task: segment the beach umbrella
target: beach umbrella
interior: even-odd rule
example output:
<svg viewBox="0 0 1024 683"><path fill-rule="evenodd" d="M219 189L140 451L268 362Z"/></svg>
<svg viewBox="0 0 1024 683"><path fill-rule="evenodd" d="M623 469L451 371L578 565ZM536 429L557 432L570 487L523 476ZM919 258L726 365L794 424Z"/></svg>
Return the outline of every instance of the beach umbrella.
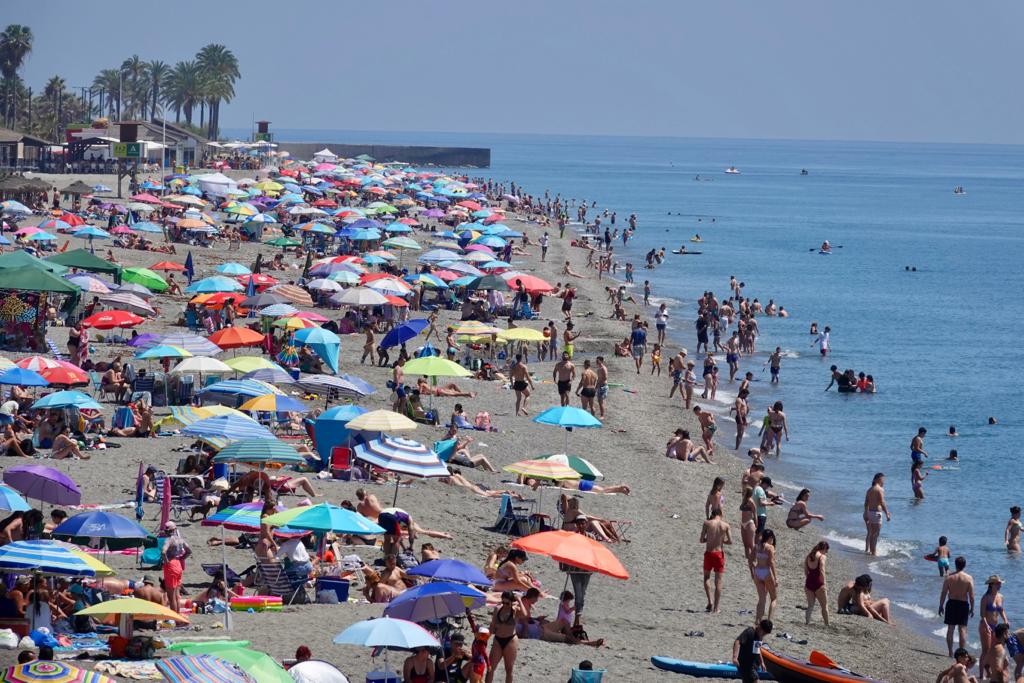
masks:
<svg viewBox="0 0 1024 683"><path fill-rule="evenodd" d="M501 331L499 328L477 321L468 320L456 323L453 327L454 333L458 335L486 337L497 334Z"/></svg>
<svg viewBox="0 0 1024 683"><path fill-rule="evenodd" d="M339 358L341 342L339 336L329 330L319 327L314 327L297 331L294 336L294 342L298 345L306 345L324 361L333 372L337 373L339 369Z"/></svg>
<svg viewBox="0 0 1024 683"><path fill-rule="evenodd" d="M187 287L184 291L188 293L234 292L241 291L245 288L238 282L230 278L222 276L211 276L195 282Z"/></svg>
<svg viewBox="0 0 1024 683"><path fill-rule="evenodd" d="M411 431L417 429L417 423L402 415L389 410L373 410L365 413L355 418L348 423L348 429L355 431L388 432L396 432Z"/></svg>
<svg viewBox="0 0 1024 683"><path fill-rule="evenodd" d="M28 240L33 241L54 241L58 239L56 235L53 235L49 233L40 231L33 234L27 237Z"/></svg>
<svg viewBox="0 0 1024 683"><path fill-rule="evenodd" d="M110 310L91 315L82 320L83 325L102 330L133 327L145 321L143 318L135 314L128 311L118 310Z"/></svg>
<svg viewBox="0 0 1024 683"><path fill-rule="evenodd" d="M337 271L328 275L326 279L342 284L352 285L360 283L360 278L358 274L350 271Z"/></svg>
<svg viewBox="0 0 1024 683"><path fill-rule="evenodd" d="M424 577L437 581L443 581L484 586L490 586L494 583L478 567L460 560L449 558L443 558L422 563L411 569L407 573L412 576Z"/></svg>
<svg viewBox="0 0 1024 683"><path fill-rule="evenodd" d="M526 291L533 293L543 293L551 291L555 288L552 285L541 278L523 273L513 271L504 273L499 276L514 287L517 281L521 282Z"/></svg>
<svg viewBox="0 0 1024 683"><path fill-rule="evenodd" d="M603 479L603 475L594 464L585 459L578 456L563 453L557 454L538 456L532 460L533 463L542 462L552 462L560 464L572 469L579 474L582 479L589 481L594 481L598 479Z"/></svg>
<svg viewBox="0 0 1024 683"><path fill-rule="evenodd" d="M271 317L288 316L298 312L298 309L291 305L286 303L275 303L259 310L260 316ZM259 295L253 298L261 297L266 295Z"/></svg>
<svg viewBox="0 0 1024 683"><path fill-rule="evenodd" d="M248 267L242 264L233 262L219 264L215 269L215 271L224 275L230 276L249 275L252 271Z"/></svg>
<svg viewBox="0 0 1024 683"><path fill-rule="evenodd" d="M234 442L222 449L214 458L213 463L244 463L257 465L276 464L286 465L304 463L305 459L293 446L277 439L243 439Z"/></svg>
<svg viewBox="0 0 1024 683"><path fill-rule="evenodd" d="M240 305L247 308L263 309L275 305L287 305L285 297L268 292L263 292L247 297L240 302Z"/></svg>
<svg viewBox="0 0 1024 683"><path fill-rule="evenodd" d="M433 249L421 254L418 260L422 262L460 261L464 257L454 251L446 249Z"/></svg>
<svg viewBox="0 0 1024 683"><path fill-rule="evenodd" d="M388 657L388 649L393 648L409 650L421 647L440 648L440 643L431 633L415 623L401 619L385 617L356 622L334 637L333 642L337 644L348 644L374 648L385 647L385 669L389 670Z"/></svg>
<svg viewBox="0 0 1024 683"><path fill-rule="evenodd" d="M0 484L0 510L13 511L11 512L23 511L27 511L32 508L25 499L14 489L8 485Z"/></svg>
<svg viewBox="0 0 1024 683"><path fill-rule="evenodd" d="M18 367L31 370L38 372L44 369L59 367L62 363L55 359L44 357L46 356L33 355L19 360L14 364Z"/></svg>
<svg viewBox="0 0 1024 683"><path fill-rule="evenodd" d="M371 281L366 283L365 287L384 295L401 296L406 296L412 292L412 287L401 280L390 278L384 278Z"/></svg>
<svg viewBox="0 0 1024 683"><path fill-rule="evenodd" d="M511 543L512 546L530 553L545 555L559 562L570 566L620 579L629 579L629 574L615 555L603 544L583 534L559 530L533 534L517 539Z"/></svg>
<svg viewBox="0 0 1024 683"><path fill-rule="evenodd" d="M531 328L519 327L500 331L497 336L499 340L508 341L517 341L532 342L545 341L547 338L542 331Z"/></svg>
<svg viewBox="0 0 1024 683"><path fill-rule="evenodd" d="M0 384L14 385L19 386L46 386L49 384L48 380L38 373L34 371L14 366L0 373Z"/></svg>
<svg viewBox="0 0 1024 683"><path fill-rule="evenodd" d="M340 284L335 280L323 278L315 279L305 285L310 289L321 291L340 291L342 288Z"/></svg>
<svg viewBox="0 0 1024 683"><path fill-rule="evenodd" d="M274 385L260 381L248 379L230 379L220 381L210 385L200 390L199 394L212 393L219 393L231 395L252 397L261 396L270 393L284 393Z"/></svg>
<svg viewBox="0 0 1024 683"><path fill-rule="evenodd" d="M310 294L301 288L294 285L280 284L272 287L269 291L296 305L303 306L313 306L313 302Z"/></svg>
<svg viewBox="0 0 1024 683"><path fill-rule="evenodd" d="M164 658L156 660L156 668L169 683L252 683L253 679L236 665L215 655L202 654L198 655L184 655Z"/></svg>
<svg viewBox="0 0 1024 683"><path fill-rule="evenodd" d="M191 373L206 374L216 374L232 372L232 368L221 361L214 358L202 356L193 356L183 360L169 371L172 374Z"/></svg>
<svg viewBox="0 0 1024 683"><path fill-rule="evenodd" d="M384 295L372 289L365 287L355 287L331 296L330 301L335 304L352 306L356 307L385 305L388 302Z"/></svg>
<svg viewBox="0 0 1024 683"><path fill-rule="evenodd" d="M242 379L251 379L276 384L293 384L297 381L289 373L279 366L274 363L275 367L269 368L262 368L250 371L242 375ZM229 360L228 364L234 366Z"/></svg>
<svg viewBox="0 0 1024 683"><path fill-rule="evenodd" d="M28 498L60 506L76 505L81 502L81 492L78 487L69 476L51 467L40 465L22 465L7 468L3 474L3 481L8 485Z"/></svg>
<svg viewBox="0 0 1024 683"><path fill-rule="evenodd" d="M169 272L173 271L182 272L186 272L186 267L182 264L170 261L161 261L149 267L151 271L162 271Z"/></svg>
<svg viewBox="0 0 1024 683"><path fill-rule="evenodd" d="M261 514L263 506L261 501L238 504L213 513L201 522L202 526L220 526L225 529L244 532L256 532L260 530L262 521ZM308 532L284 528L285 533L279 528L274 535L286 536L304 535ZM274 510L283 511L287 509L278 504Z"/></svg>
<svg viewBox="0 0 1024 683"><path fill-rule="evenodd" d="M328 399L341 397L358 398L373 392L368 392L357 384L343 377L338 377L327 375L307 375L298 380L299 386L311 391L327 393Z"/></svg>
<svg viewBox="0 0 1024 683"><path fill-rule="evenodd" d="M127 343L127 345L134 348L149 348L153 346L159 345L161 336L154 333L144 333L131 338Z"/></svg>
<svg viewBox="0 0 1024 683"><path fill-rule="evenodd" d="M10 666L0 676L0 682L5 683L117 683L116 679L91 671L72 666L63 662L51 660L36 660L27 663Z"/></svg>
<svg viewBox="0 0 1024 683"><path fill-rule="evenodd" d="M72 233L72 236L85 239L89 239L98 238L105 239L110 237L110 234L106 231L93 226L90 226L76 231Z"/></svg>
<svg viewBox="0 0 1024 683"><path fill-rule="evenodd" d="M74 284L87 293L96 294L108 294L113 291L100 279L84 274L79 273L75 275L67 277L68 281Z"/></svg>
<svg viewBox="0 0 1024 683"><path fill-rule="evenodd" d="M388 436L357 445L353 451L354 457L370 464L396 473L425 478L430 477L445 477L450 475L445 465L434 451L418 442L400 437ZM349 421L348 430L359 429L357 422L370 413ZM397 502L399 478L396 478L393 504Z"/></svg>
<svg viewBox="0 0 1024 683"><path fill-rule="evenodd" d="M259 346L265 342L265 335L246 327L226 327L210 335L208 339L215 344L223 349L230 349L254 346Z"/></svg>
<svg viewBox="0 0 1024 683"><path fill-rule="evenodd" d="M193 357L192 353L183 348L169 345L159 345L140 352L135 355L135 358L140 359L175 358L184 358Z"/></svg>
<svg viewBox="0 0 1024 683"><path fill-rule="evenodd" d="M151 233L163 233L163 228L157 224L147 221L140 221L135 223L131 226L133 230L140 232ZM147 206L145 210L150 210Z"/></svg>
<svg viewBox="0 0 1024 683"><path fill-rule="evenodd" d="M222 349L205 338L197 335L186 333L165 335L144 343L142 348L149 348L160 344L179 347L184 349L196 356L213 356L222 352Z"/></svg>
<svg viewBox="0 0 1024 683"><path fill-rule="evenodd" d="M52 531L53 537L67 540L79 545L91 545L93 539L115 539L122 542L107 548L114 549L142 545L145 540L151 536L150 532L141 526L134 520L109 512L98 510L74 515L63 522Z"/></svg>
<svg viewBox="0 0 1024 683"><path fill-rule="evenodd" d="M154 292L164 292L169 286L165 280L158 274L146 268L136 267L123 268L122 275L122 281L139 284Z"/></svg>
<svg viewBox="0 0 1024 683"><path fill-rule="evenodd" d="M177 643L168 648L172 650L178 650L187 655L209 654L230 662L236 665L257 683L295 683L279 663L268 655L264 653L249 649L234 641L214 641L208 642Z"/></svg>
<svg viewBox="0 0 1024 683"><path fill-rule="evenodd" d="M601 427L602 423L595 417L587 411L571 406L556 406L545 410L533 419L534 423L545 424L565 428L565 451L568 452L568 434L575 428L592 428Z"/></svg>
<svg viewBox="0 0 1024 683"><path fill-rule="evenodd" d="M88 373L81 369L62 365L56 368L45 368L38 373L53 386L69 386L84 385L90 383L91 379Z"/></svg>
<svg viewBox="0 0 1024 683"><path fill-rule="evenodd" d="M34 402L31 407L34 409L41 409L45 408L52 409L66 408L73 407L97 410L102 410L102 406L91 397L79 391L69 390L64 390L50 394Z"/></svg>
<svg viewBox="0 0 1024 683"><path fill-rule="evenodd" d="M389 348L403 344L417 337L429 325L429 320L421 318L410 320L393 328L385 335L380 344L381 348Z"/></svg>
<svg viewBox="0 0 1024 683"><path fill-rule="evenodd" d="M305 413L308 409L301 401L282 394L270 393L264 395L252 398L239 406L239 410L248 411L281 412L294 412Z"/></svg>
<svg viewBox="0 0 1024 683"><path fill-rule="evenodd" d="M384 529L369 519L356 512L327 503L321 503L313 506L301 506L273 514L263 519L264 524L292 529L320 532L333 532L339 534L373 535L384 533Z"/></svg>
<svg viewBox="0 0 1024 683"><path fill-rule="evenodd" d="M479 608L486 604L486 594L466 585L446 582L434 582L420 585L405 591L391 600L384 611L384 615L391 618L398 618L419 623L463 615L467 609Z"/></svg>
<svg viewBox="0 0 1024 683"><path fill-rule="evenodd" d="M502 470L526 477L530 477L557 481L562 480L577 480L581 478L581 474L568 466L555 461L547 460L534 460L530 459L517 462L504 468Z"/></svg>
<svg viewBox="0 0 1024 683"><path fill-rule="evenodd" d="M58 541L48 540L28 540L13 542L0 547L0 571L26 573L30 571L48 575L81 576L95 576L99 574L113 575L114 571L94 558L90 558L83 552L74 550Z"/></svg>
<svg viewBox="0 0 1024 683"><path fill-rule="evenodd" d="M28 215L32 214L32 210L27 207L23 204L14 200L9 200L0 202L0 213L15 215L17 214Z"/></svg>
<svg viewBox="0 0 1024 683"><path fill-rule="evenodd" d="M250 418L233 415L223 415L202 419L183 428L181 433L196 437L218 437L231 441L237 441L249 439L261 439L276 440L276 438L269 430Z"/></svg>
<svg viewBox="0 0 1024 683"><path fill-rule="evenodd" d="M425 356L418 358L414 358L407 362L403 368L406 373L412 375L422 375L433 378L440 377L468 377L474 374L457 363L437 356Z"/></svg>
<svg viewBox="0 0 1024 683"><path fill-rule="evenodd" d="M274 370L284 372L283 368L264 357L258 356L238 356L226 360L225 363L235 371L241 373L250 373L257 370Z"/></svg>
<svg viewBox="0 0 1024 683"><path fill-rule="evenodd" d="M283 317L273 322L272 326L288 330L300 330L318 327L317 324L304 318L294 317Z"/></svg>
<svg viewBox="0 0 1024 683"><path fill-rule="evenodd" d="M302 245L302 241L294 238L284 237L279 237L265 242L263 243L267 245L285 248Z"/></svg>
<svg viewBox="0 0 1024 683"><path fill-rule="evenodd" d="M332 664L321 660L308 660L297 663L287 670L295 683L350 683L348 678Z"/></svg>
<svg viewBox="0 0 1024 683"><path fill-rule="evenodd" d="M145 315L156 316L156 311L145 299L142 295L123 291L119 287L119 291L112 293L100 296L100 301L107 305L112 305L139 315ZM147 296L152 294L147 291ZM130 285L136 287L139 285Z"/></svg>

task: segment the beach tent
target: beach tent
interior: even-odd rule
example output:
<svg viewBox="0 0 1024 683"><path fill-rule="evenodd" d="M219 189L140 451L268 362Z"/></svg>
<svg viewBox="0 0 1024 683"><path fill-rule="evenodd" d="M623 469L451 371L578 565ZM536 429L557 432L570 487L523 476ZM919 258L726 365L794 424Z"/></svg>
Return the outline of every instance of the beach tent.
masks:
<svg viewBox="0 0 1024 683"><path fill-rule="evenodd" d="M120 285L122 268L118 265L97 257L85 249L74 250L54 255L43 260L47 262L67 267L92 272L109 274L113 276L116 283Z"/></svg>
<svg viewBox="0 0 1024 683"><path fill-rule="evenodd" d="M323 360L334 373L338 372L339 368L340 338L332 332L320 327L314 327L298 330L293 337L296 344L306 345Z"/></svg>
<svg viewBox="0 0 1024 683"><path fill-rule="evenodd" d="M0 267L0 290L37 291L66 294L75 294L80 291L78 287L72 283L59 277L53 273L35 266L26 266L18 268Z"/></svg>
<svg viewBox="0 0 1024 683"><path fill-rule="evenodd" d="M237 183L231 178L220 173L214 173L198 176L196 179L200 189L209 195L220 196L225 196L231 191L237 190Z"/></svg>
<svg viewBox="0 0 1024 683"><path fill-rule="evenodd" d="M22 250L12 252L0 255L0 269L11 269L29 266L62 275L68 271L68 267L57 263L44 261Z"/></svg>
<svg viewBox="0 0 1024 683"><path fill-rule="evenodd" d="M334 163L339 158L330 149L325 147L324 149L314 153L313 160L318 163Z"/></svg>

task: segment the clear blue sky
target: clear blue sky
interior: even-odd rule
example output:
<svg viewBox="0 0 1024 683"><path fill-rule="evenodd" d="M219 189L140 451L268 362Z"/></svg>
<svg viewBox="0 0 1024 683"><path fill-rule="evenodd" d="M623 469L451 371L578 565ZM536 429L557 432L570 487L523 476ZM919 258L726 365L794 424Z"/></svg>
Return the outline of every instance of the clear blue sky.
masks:
<svg viewBox="0 0 1024 683"><path fill-rule="evenodd" d="M1024 61L1024 4L1016 0L971 2L940 0L682 0L607 2L603 0L436 0L245 2L209 0L66 2L51 0L4 0L0 24L23 23L32 27L36 43L23 75L37 89L53 74L61 74L70 85L88 85L100 69L113 67L132 54L174 63L211 41L225 43L239 57L242 73L235 101L221 109L223 127L248 127L252 117L270 119L278 128L336 128L374 130L651 135L711 137L949 141L1024 143L1024 92L1019 74Z"/></svg>

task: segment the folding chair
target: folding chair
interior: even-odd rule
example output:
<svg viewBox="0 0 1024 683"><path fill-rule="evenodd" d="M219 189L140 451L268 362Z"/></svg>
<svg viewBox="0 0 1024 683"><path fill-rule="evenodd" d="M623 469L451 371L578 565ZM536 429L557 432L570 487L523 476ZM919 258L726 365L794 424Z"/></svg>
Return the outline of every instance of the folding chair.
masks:
<svg viewBox="0 0 1024 683"><path fill-rule="evenodd" d="M495 532L521 536L528 535L531 530L530 516L522 513L529 508L513 506L511 495L506 493L501 496L497 520L494 526Z"/></svg>
<svg viewBox="0 0 1024 683"><path fill-rule="evenodd" d="M606 669L590 670L584 670L573 668L571 674L570 683L602 683L604 674L606 673Z"/></svg>
<svg viewBox="0 0 1024 683"><path fill-rule="evenodd" d="M352 474L352 450L344 446L337 446L332 448L330 460L330 471L333 478L349 480Z"/></svg>
<svg viewBox="0 0 1024 683"><path fill-rule="evenodd" d="M260 589L261 594L280 597L289 605L301 597L301 604L310 602L309 596L306 591L306 585L309 581L308 577L302 578L293 578L288 575L283 564L273 562L257 561L258 578L257 584Z"/></svg>

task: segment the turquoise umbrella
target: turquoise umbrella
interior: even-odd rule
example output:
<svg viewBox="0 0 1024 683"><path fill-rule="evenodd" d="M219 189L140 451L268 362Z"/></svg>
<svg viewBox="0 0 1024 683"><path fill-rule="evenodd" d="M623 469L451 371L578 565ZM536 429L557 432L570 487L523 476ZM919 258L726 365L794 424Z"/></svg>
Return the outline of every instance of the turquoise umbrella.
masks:
<svg viewBox="0 0 1024 683"><path fill-rule="evenodd" d="M257 439L244 439L230 444L220 451L213 459L214 463L280 464L297 464L305 462L303 456L299 454L293 446L279 440Z"/></svg>
<svg viewBox="0 0 1024 683"><path fill-rule="evenodd" d="M294 339L297 344L309 346L331 369L336 374L339 369L340 338L331 331L318 327L297 330Z"/></svg>

